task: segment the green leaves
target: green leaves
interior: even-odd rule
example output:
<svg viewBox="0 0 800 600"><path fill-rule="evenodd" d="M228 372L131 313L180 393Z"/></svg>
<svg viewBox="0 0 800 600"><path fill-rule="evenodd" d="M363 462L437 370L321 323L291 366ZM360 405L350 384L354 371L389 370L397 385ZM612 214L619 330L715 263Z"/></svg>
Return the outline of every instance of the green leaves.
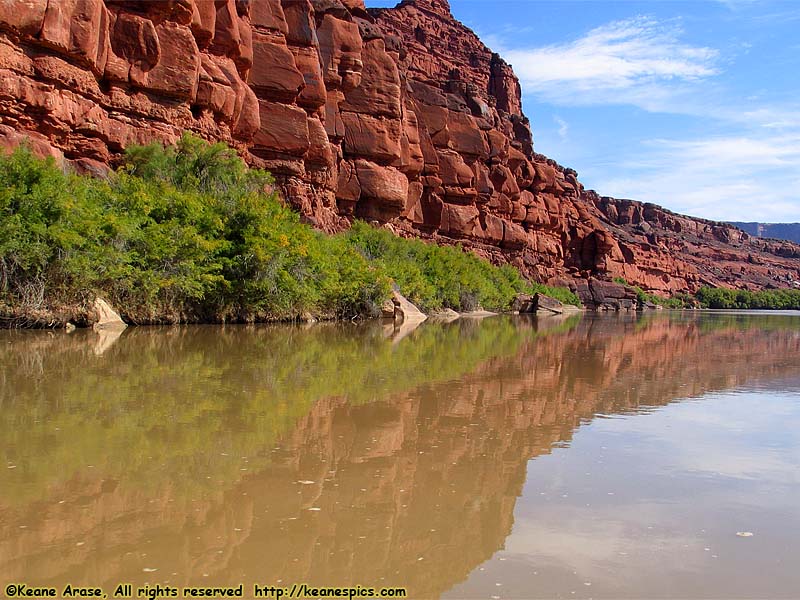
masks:
<svg viewBox="0 0 800 600"><path fill-rule="evenodd" d="M291 318L303 313L348 317L375 311L389 291L388 279L339 238L326 237L307 226L269 190L273 178L266 172L248 169L230 148L186 135L174 149L156 145L129 148L126 165L106 181L62 173L52 161L41 161L22 148L9 157L0 157L0 300L18 309L28 308L30 296L52 309L80 302L91 294L100 294L112 300L133 322L170 322L203 320ZM41 293L30 294L32 282Z"/></svg>
<svg viewBox="0 0 800 600"><path fill-rule="evenodd" d="M155 143L145 146L133 146L126 149L125 160L128 172L145 180L169 184L183 191L192 191L219 196L239 196L254 192L261 192L274 181L268 172L248 168L234 150L222 143L210 144L202 139L189 133L184 133L175 147L165 147Z"/></svg>
<svg viewBox="0 0 800 600"><path fill-rule="evenodd" d="M542 292L572 304L580 304L578 298L568 290L529 283L522 279L518 271L510 266L496 267L459 247L442 246L397 237L385 230L374 228L362 222L356 222L346 236L350 243L395 281L405 296L425 310L448 308L464 311L473 310L479 306L489 309L500 310L507 309L518 293Z"/></svg>
<svg viewBox="0 0 800 600"><path fill-rule="evenodd" d="M551 297L565 304L580 306L582 305L580 298L573 292L567 288L548 286L543 284L533 283L527 288L527 293L540 293Z"/></svg>
<svg viewBox="0 0 800 600"><path fill-rule="evenodd" d="M744 290L734 290L723 288L702 287L695 295L703 307L715 309L759 309L782 310L800 310L800 289L763 290L756 292Z"/></svg>
<svg viewBox="0 0 800 600"><path fill-rule="evenodd" d="M24 148L0 159L0 301L19 313L29 309L73 307L95 293L109 299L130 320L141 323L228 320L245 321L292 318L305 314L343 318L378 314L394 282L409 299L427 309L506 309L518 292L544 291L568 302L573 301L566 290L529 286L512 266L498 268L459 247L440 246L401 238L362 223L337 236L327 236L300 222L298 215L282 203L272 189L273 181L268 172L248 168L232 149L185 134L174 148L155 145L128 148L124 165L105 180L63 173L52 160L40 161Z"/></svg>

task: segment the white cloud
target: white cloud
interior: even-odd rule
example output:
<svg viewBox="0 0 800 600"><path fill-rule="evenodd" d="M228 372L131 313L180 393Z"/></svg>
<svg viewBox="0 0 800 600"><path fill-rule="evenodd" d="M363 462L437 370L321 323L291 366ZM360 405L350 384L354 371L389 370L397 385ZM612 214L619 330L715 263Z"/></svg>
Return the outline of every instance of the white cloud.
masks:
<svg viewBox="0 0 800 600"><path fill-rule="evenodd" d="M569 124L558 116L554 116L553 119L555 123L559 126L558 130L558 134L561 140L566 140L568 135L569 129Z"/></svg>
<svg viewBox="0 0 800 600"><path fill-rule="evenodd" d="M743 136L723 137L700 140L681 141L669 140L655 140L652 144L663 149L668 153L677 154L691 162L700 161L724 164L729 168L749 167L753 168L776 167L794 164L800 157L800 134L788 134L768 137L756 138Z"/></svg>
<svg viewBox="0 0 800 600"><path fill-rule="evenodd" d="M580 146L584 164L571 164L581 172L583 183L603 194L656 203L678 212L718 220L800 221L800 104L786 97L776 97L768 90L739 90L730 83L735 73L722 73L735 65L735 54L748 49L749 41L736 50L728 45L724 56L716 49L687 41L678 21L662 21L642 16L600 25L577 38L545 46L498 44L502 55L514 66L527 98L554 105L561 114L553 114L562 152ZM604 131L600 123L601 138L581 139L581 131L575 130L568 141L565 118L570 117L570 106L633 106L648 112L682 116L668 135L675 139L653 139L656 135L644 133L649 121L641 119L635 127ZM732 0L731 8L744 7L746 3ZM663 137L663 118L658 129ZM619 143L620 135L628 137Z"/></svg>
<svg viewBox="0 0 800 600"><path fill-rule="evenodd" d="M611 171L626 175L606 178L601 175L592 181L592 185L606 195L631 198L661 204L679 212L710 219L775 222L800 220L800 174L795 167L800 164L800 132L782 133L761 129L753 133L692 140L654 140L643 144L637 159L612 166Z"/></svg>
<svg viewBox="0 0 800 600"><path fill-rule="evenodd" d="M526 92L545 100L559 104L634 104L649 110L654 110L687 91L686 86L717 74L718 51L712 48L688 45L680 40L681 30L673 23L662 23L647 17L637 17L603 25L594 29L575 41L536 48L506 49L503 54L513 66Z"/></svg>
<svg viewBox="0 0 800 600"><path fill-rule="evenodd" d="M729 9L734 11L750 7L761 1L762 0L715 0L719 3L723 5Z"/></svg>
<svg viewBox="0 0 800 600"><path fill-rule="evenodd" d="M722 116L726 118L768 129L781 129L783 130L800 129L800 111L795 107L763 106L756 109L739 112L735 114L726 112Z"/></svg>

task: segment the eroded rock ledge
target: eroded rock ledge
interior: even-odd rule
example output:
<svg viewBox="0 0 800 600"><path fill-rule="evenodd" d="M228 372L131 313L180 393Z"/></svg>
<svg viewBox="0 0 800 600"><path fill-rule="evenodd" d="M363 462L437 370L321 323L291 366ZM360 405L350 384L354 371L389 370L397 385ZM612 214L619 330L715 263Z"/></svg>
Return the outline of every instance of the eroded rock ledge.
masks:
<svg viewBox="0 0 800 600"><path fill-rule="evenodd" d="M234 145L251 164L273 171L286 197L307 220L325 231L342 230L356 217L388 224L398 235L427 237L445 243L460 242L493 262L509 262L539 281L571 283L579 292L588 286L572 281L623 275L629 282L660 292L693 291L703 284L742 287L790 287L800 278L800 246L756 239L728 225L679 216L652 205L601 197L583 188L575 173L534 152L530 123L522 113L520 85L510 66L483 44L474 33L453 18L447 0L404 0L394 9L369 9L359 0L0 0L0 145L13 148L26 138L36 151L70 162L81 171L100 172L128 145L153 141L173 142L186 130Z"/></svg>

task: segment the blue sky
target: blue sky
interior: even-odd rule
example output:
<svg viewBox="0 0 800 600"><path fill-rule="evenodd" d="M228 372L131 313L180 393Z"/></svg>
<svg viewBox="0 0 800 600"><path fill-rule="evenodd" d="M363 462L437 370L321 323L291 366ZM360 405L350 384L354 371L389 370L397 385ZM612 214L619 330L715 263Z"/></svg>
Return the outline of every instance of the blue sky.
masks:
<svg viewBox="0 0 800 600"><path fill-rule="evenodd" d="M486 44L510 61L523 86L524 109L533 126L536 150L578 170L581 181L602 194L653 202L679 212L712 219L776 222L800 221L800 0L614 1L450 0L453 15L478 33ZM368 7L393 6L397 2L367 1Z"/></svg>

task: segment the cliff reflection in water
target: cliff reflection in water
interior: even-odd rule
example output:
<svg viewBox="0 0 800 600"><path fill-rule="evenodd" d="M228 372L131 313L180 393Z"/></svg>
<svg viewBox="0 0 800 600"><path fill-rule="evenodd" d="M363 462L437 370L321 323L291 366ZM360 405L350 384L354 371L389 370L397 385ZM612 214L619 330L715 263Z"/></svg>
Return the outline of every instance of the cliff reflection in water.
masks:
<svg viewBox="0 0 800 600"><path fill-rule="evenodd" d="M800 360L800 319L794 317L657 315L645 318L541 320L503 318L426 325L394 344L378 326L141 329L95 348L91 334L2 333L0 343L0 581L24 581L34 585L61 584L171 583L176 584L305 582L324 585L403 585L416 597L436 597L460 581L501 547L512 528L515 505L524 483L527 461L569 441L575 429L595 415L638 411L713 391L798 375Z"/></svg>

